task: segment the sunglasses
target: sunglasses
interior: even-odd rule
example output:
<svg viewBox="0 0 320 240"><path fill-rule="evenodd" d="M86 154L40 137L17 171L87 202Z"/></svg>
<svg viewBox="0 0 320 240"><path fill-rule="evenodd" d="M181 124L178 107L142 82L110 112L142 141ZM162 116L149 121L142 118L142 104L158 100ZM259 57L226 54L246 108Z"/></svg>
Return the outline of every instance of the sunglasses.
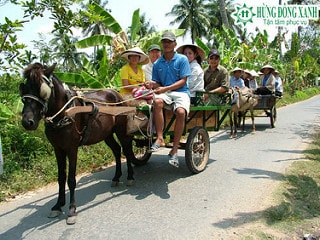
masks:
<svg viewBox="0 0 320 240"><path fill-rule="evenodd" d="M217 56L210 56L209 59L212 60L218 60L220 58Z"/></svg>

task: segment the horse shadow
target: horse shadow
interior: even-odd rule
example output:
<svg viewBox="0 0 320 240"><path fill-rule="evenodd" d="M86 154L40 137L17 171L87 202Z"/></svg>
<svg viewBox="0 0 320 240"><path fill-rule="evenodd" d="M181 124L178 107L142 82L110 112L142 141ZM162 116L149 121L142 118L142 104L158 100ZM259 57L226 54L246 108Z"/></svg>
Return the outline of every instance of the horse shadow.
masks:
<svg viewBox="0 0 320 240"><path fill-rule="evenodd" d="M126 186L126 162L122 163L123 174L120 180L119 186L115 187L111 187L112 180L115 170L115 166L111 166L101 171L87 175L78 177L76 193L77 197L78 215L99 205L104 204L123 195L132 195L137 201L141 201L149 196L154 195L165 200L170 198L168 187L169 184L179 179L194 176L188 170L186 165L180 156L180 168L175 168L169 165L167 160L167 156L158 154L153 154L149 162L145 166L134 167L135 177L135 184L132 186ZM10 219L12 226L0 223L0 239L22 239L27 237L28 233L38 230L43 230L56 224L65 225L68 210L67 204L63 208L63 214L56 218L48 218L51 207L55 204L58 196L58 186L56 186L57 191L54 193L29 202L25 204L15 207L11 210L4 213L0 214L0 219ZM67 190L66 199L69 199L69 192ZM214 162L211 159L209 163Z"/></svg>
<svg viewBox="0 0 320 240"><path fill-rule="evenodd" d="M246 122L245 127L243 132L241 127L238 127L238 129L237 136L232 138L232 139L236 139L247 136L248 135L256 134L258 132L262 132L272 128L271 127L270 124L266 123L262 123L256 124L256 130L254 133L252 130L252 125L251 123L247 123ZM220 142L225 141L230 141L230 134L231 130L230 127L226 127L222 130L217 131L219 132L213 132L210 137L210 143Z"/></svg>

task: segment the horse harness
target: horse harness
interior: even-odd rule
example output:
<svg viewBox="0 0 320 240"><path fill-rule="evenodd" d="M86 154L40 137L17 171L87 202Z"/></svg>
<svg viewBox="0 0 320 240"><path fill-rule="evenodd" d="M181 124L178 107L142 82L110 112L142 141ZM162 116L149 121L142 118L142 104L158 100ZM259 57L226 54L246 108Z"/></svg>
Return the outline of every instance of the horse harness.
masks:
<svg viewBox="0 0 320 240"><path fill-rule="evenodd" d="M57 129L63 128L75 122L74 118L70 116L65 116L58 120L59 121L54 121L54 119L57 115L52 116L54 117L47 117L45 116L48 110L48 104L50 98L55 96L54 93L53 75L50 75L48 79L45 75L42 75L42 79L43 81L40 87L40 98L34 95L30 94L26 94L22 96L22 102L26 98L32 99L37 102L42 106L41 115L45 122L45 126ZM92 105L92 112L88 113L89 117L87 122L81 131L77 127L75 123L75 129L80 136L80 141L79 146L84 145L88 139L90 135L91 130L92 126L92 122L96 117L99 110L98 105L93 102L84 101L79 95L79 92L70 89L67 85L63 83L64 88L67 100L67 104L65 105L63 110L76 106L74 99L78 99L81 105L81 106L85 106L89 104Z"/></svg>

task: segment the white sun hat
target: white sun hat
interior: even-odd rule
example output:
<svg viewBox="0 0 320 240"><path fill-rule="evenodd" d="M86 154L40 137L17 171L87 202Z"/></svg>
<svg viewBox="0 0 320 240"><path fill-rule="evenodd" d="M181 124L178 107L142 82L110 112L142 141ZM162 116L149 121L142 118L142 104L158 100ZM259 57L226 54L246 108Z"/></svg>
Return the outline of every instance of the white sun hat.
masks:
<svg viewBox="0 0 320 240"><path fill-rule="evenodd" d="M136 55L140 56L140 58L139 63L143 65L148 63L149 62L149 58L148 58L147 54L146 54L138 47L134 47L132 48L127 50L121 53L123 54L119 55L124 59L129 62L129 56L132 55Z"/></svg>
<svg viewBox="0 0 320 240"><path fill-rule="evenodd" d="M250 72L252 76L257 77L260 75L254 70L250 70L252 71Z"/></svg>

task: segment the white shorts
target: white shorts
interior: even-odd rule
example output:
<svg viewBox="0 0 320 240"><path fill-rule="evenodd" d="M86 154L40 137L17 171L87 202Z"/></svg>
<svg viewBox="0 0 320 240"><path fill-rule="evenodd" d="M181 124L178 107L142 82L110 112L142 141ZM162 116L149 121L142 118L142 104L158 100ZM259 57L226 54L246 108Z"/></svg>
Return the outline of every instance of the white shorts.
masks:
<svg viewBox="0 0 320 240"><path fill-rule="evenodd" d="M174 112L178 107L182 107L183 108L186 110L186 115L190 114L189 113L190 107L190 98L188 94L184 92L181 92L171 91L169 92L168 92L160 94L155 94L155 98L159 98L163 100L168 106L169 104L170 109L173 109Z"/></svg>

